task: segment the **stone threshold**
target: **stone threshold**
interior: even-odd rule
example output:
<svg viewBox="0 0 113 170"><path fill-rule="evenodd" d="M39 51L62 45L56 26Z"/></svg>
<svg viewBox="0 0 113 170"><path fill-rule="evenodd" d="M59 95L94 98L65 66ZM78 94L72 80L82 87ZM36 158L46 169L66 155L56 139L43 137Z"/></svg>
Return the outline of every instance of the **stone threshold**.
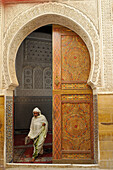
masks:
<svg viewBox="0 0 113 170"><path fill-rule="evenodd" d="M6 163L6 167L7 169L10 168L85 168L83 169L87 168L94 169L92 168L99 169L99 165L97 164L33 164L29 163L29 164L24 163L26 164L20 163Z"/></svg>

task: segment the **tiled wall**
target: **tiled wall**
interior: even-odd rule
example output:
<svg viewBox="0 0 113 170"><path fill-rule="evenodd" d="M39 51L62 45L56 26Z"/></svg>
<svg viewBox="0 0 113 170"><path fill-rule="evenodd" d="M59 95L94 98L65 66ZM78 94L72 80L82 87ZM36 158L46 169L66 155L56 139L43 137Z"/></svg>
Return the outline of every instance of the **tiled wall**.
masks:
<svg viewBox="0 0 113 170"><path fill-rule="evenodd" d="M100 167L103 168L110 169L108 168L113 169L113 95L98 95L98 108L99 124L99 135L100 151Z"/></svg>
<svg viewBox="0 0 113 170"><path fill-rule="evenodd" d="M0 169L2 169L4 162L4 96L0 96Z"/></svg>
<svg viewBox="0 0 113 170"><path fill-rule="evenodd" d="M14 125L13 120L13 97L11 96L6 96L6 162L9 163L13 162L13 123Z"/></svg>

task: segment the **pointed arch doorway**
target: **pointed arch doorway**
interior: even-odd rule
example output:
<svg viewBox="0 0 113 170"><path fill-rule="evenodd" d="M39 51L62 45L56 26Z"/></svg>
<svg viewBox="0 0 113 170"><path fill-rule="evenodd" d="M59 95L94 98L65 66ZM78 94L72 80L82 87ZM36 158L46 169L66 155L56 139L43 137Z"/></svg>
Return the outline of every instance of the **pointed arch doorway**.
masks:
<svg viewBox="0 0 113 170"><path fill-rule="evenodd" d="M68 29L64 27L56 25L53 25L52 33L53 35L52 44L53 42L52 55L53 53L52 60L53 60L52 67L52 81L51 79L52 87L52 106L51 113L52 111L53 133L53 147L52 162L55 163L94 163L94 136L93 129L94 125L93 116L93 100L92 89L88 86L87 81L89 76L90 68L90 58L88 50L82 39L75 33ZM41 69L41 67L38 67L35 77L37 76L39 72L42 73L42 78L44 73ZM27 69L31 69L31 67L25 67L24 74ZM33 74L33 71L30 72ZM31 80L34 81L34 79Z"/></svg>

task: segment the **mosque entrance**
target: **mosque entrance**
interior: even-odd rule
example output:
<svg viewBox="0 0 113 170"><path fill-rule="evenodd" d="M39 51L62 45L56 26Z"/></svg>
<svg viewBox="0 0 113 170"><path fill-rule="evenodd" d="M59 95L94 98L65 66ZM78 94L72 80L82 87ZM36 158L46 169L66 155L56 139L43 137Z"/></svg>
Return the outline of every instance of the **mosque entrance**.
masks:
<svg viewBox="0 0 113 170"><path fill-rule="evenodd" d="M49 129L47 137L44 146L44 153L42 157L37 158L35 163L94 163L94 134L93 129L94 125L93 114L93 98L92 89L88 86L87 81L89 76L90 68L90 58L88 50L85 44L81 38L75 33L67 28L57 25L47 25L36 30L26 37L26 38L21 45L18 51L16 59L16 68L17 76L19 83L19 87L17 87L14 93L14 158L14 162L28 163L32 156L32 143L26 146L24 144L24 139L27 134L29 130L30 123L32 116L32 111L34 107L38 107L46 117L49 123Z"/></svg>

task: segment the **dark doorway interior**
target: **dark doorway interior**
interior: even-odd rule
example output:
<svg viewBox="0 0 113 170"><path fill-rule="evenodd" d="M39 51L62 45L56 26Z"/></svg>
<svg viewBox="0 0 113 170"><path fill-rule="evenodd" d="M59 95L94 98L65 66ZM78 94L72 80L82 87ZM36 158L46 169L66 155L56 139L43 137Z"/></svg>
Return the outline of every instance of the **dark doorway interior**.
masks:
<svg viewBox="0 0 113 170"><path fill-rule="evenodd" d="M44 145L44 152L43 156L38 158L35 163L52 163L52 25L47 25L36 30L27 36L25 40L22 43L18 51L16 59L16 71L19 84L14 93L14 162L28 163L32 156L33 149L32 146L32 142L28 145L25 146L24 143L25 136L28 134L30 125L31 119L33 115L32 112L35 107L38 107L48 120L49 128L48 134Z"/></svg>

